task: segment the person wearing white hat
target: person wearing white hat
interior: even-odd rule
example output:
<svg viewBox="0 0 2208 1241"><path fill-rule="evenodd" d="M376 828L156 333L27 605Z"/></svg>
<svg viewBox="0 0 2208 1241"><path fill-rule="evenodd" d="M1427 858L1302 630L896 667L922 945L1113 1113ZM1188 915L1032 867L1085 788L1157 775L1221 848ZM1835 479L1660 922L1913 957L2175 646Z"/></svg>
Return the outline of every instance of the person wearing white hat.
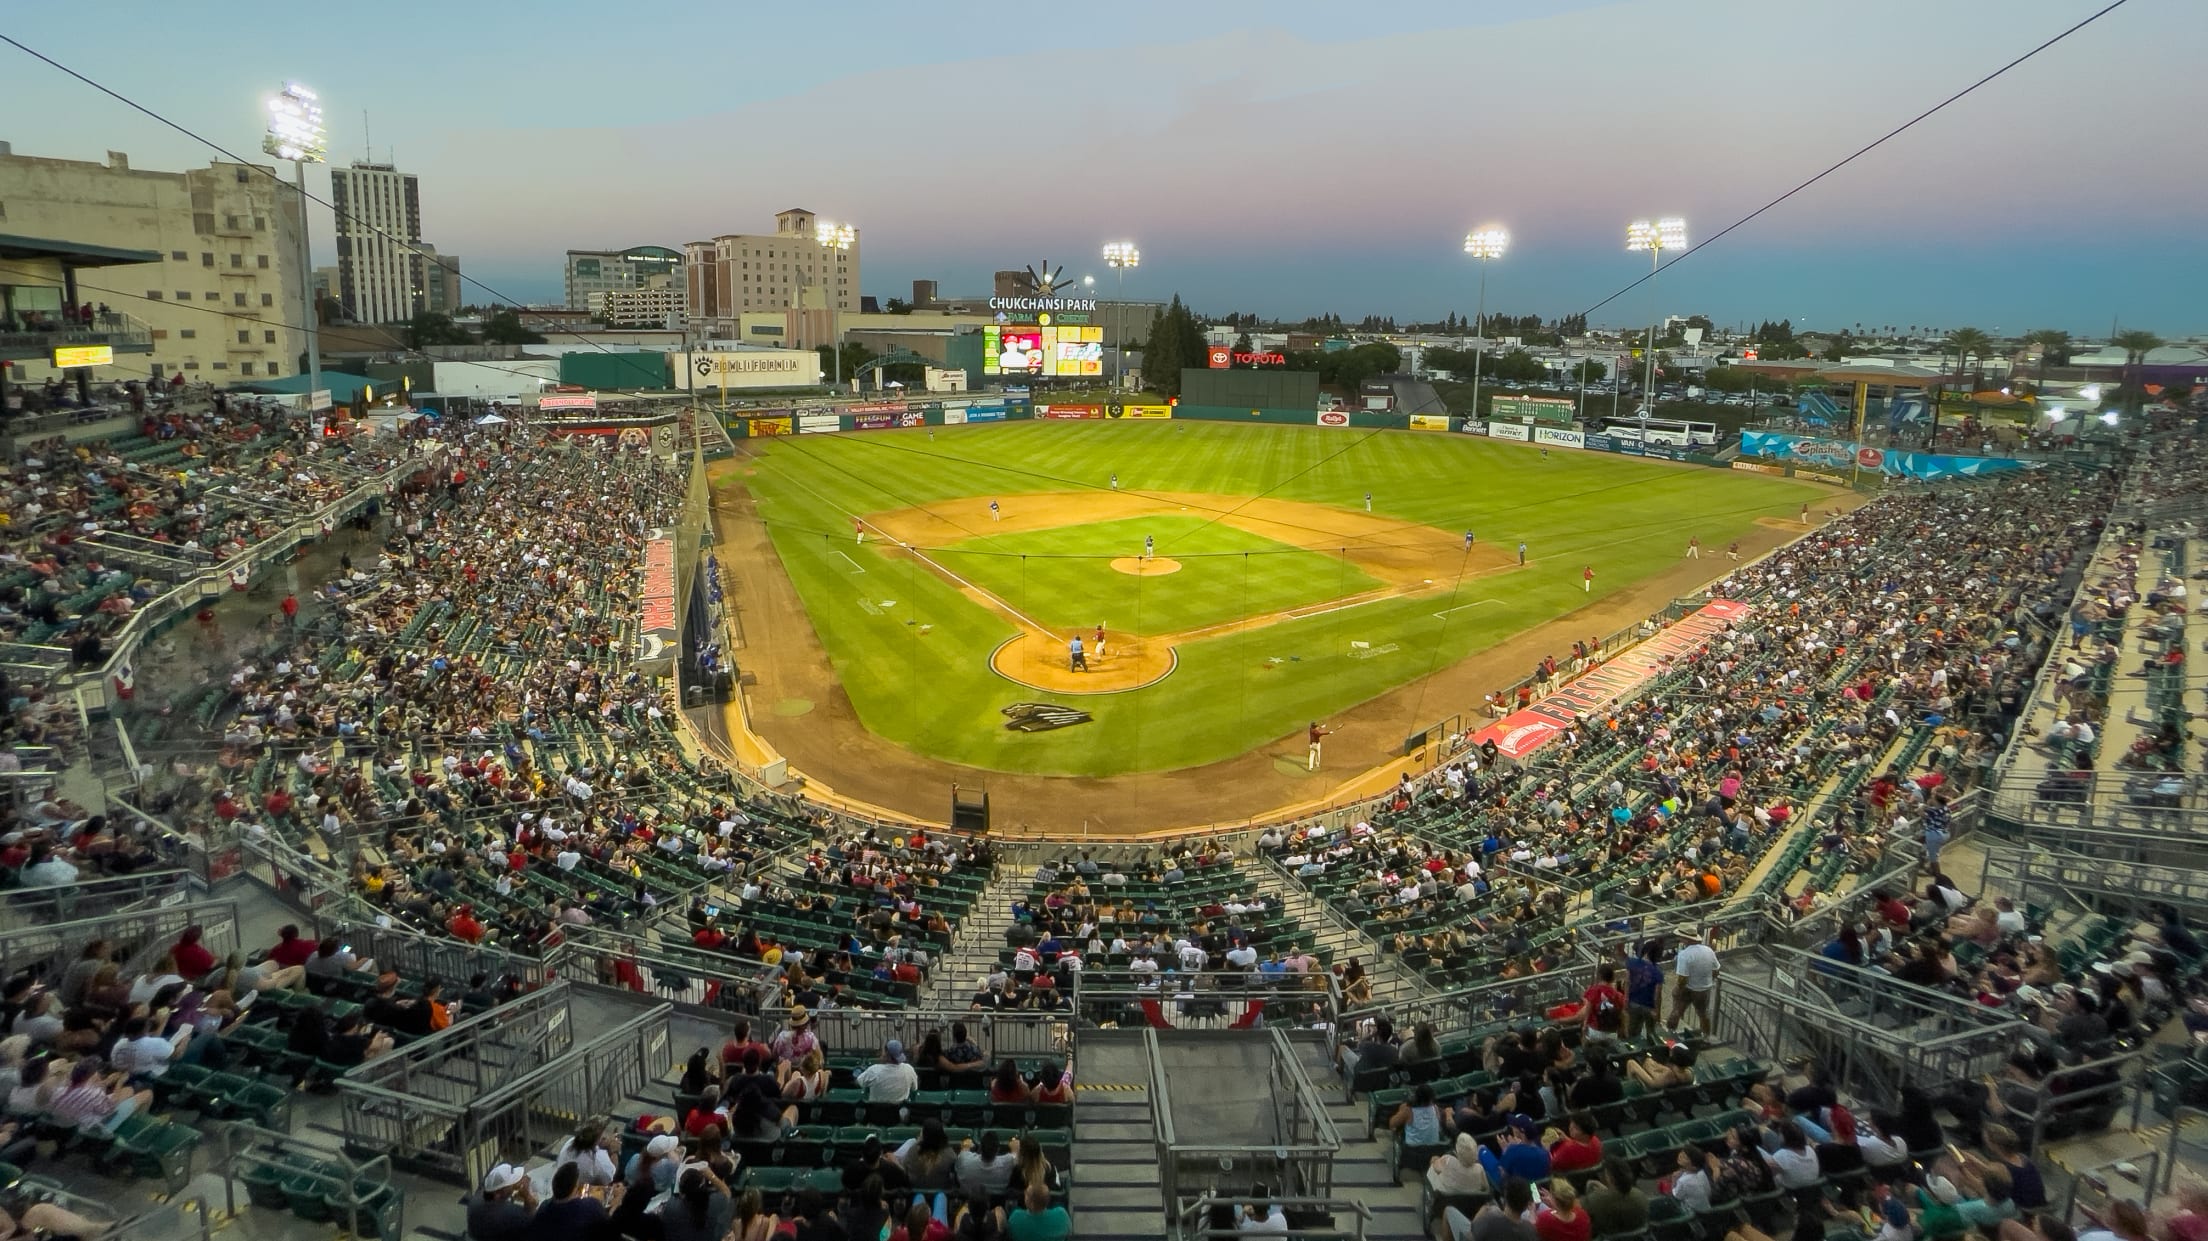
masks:
<svg viewBox="0 0 2208 1241"><path fill-rule="evenodd" d="M530 1234L538 1204L523 1168L500 1162L487 1173L477 1194L470 1196L466 1215L468 1235L475 1241L524 1241Z"/></svg>
<svg viewBox="0 0 2208 1241"><path fill-rule="evenodd" d="M651 1138L642 1151L630 1158L622 1178L623 1184L636 1185L646 1176L650 1176L655 1194L671 1192L677 1185L682 1163L678 1157L681 1147L680 1139L670 1133L661 1133Z"/></svg>

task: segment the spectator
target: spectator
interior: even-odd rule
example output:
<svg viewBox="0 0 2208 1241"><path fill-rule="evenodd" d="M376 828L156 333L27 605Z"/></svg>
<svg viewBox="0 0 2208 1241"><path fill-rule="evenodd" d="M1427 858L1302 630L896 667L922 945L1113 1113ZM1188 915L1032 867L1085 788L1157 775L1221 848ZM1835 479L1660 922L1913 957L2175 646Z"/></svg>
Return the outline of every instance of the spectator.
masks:
<svg viewBox="0 0 2208 1241"><path fill-rule="evenodd" d="M487 1173L478 1192L469 1198L466 1214L466 1228L471 1241L532 1241L538 1204L524 1170L512 1164L500 1163Z"/></svg>
<svg viewBox="0 0 2208 1241"><path fill-rule="evenodd" d="M1541 1189L1542 1206L1535 1212L1534 1231L1538 1241L1591 1241L1593 1234L1592 1221L1579 1204L1578 1194L1569 1181L1558 1179Z"/></svg>
<svg viewBox="0 0 2208 1241"><path fill-rule="evenodd" d="M605 1200L582 1191L585 1184L580 1167L574 1161L556 1165L551 1182L551 1199L538 1208L527 1234L534 1241L596 1241L608 1231L608 1201L618 1206L624 1187L614 1185Z"/></svg>
<svg viewBox="0 0 2208 1241"><path fill-rule="evenodd" d="M708 1163L694 1163L682 1170L675 1195L662 1205L658 1211L662 1241L723 1241L733 1224L736 1207L727 1185Z"/></svg>
<svg viewBox="0 0 2208 1241"><path fill-rule="evenodd" d="M961 1192L966 1196L993 1200L1003 1194L1009 1184L1016 1161L1013 1153L1001 1151L999 1132L994 1129L984 1129L975 1147L959 1152L955 1162L955 1174Z"/></svg>
<svg viewBox="0 0 2208 1241"><path fill-rule="evenodd" d="M856 1084L865 1091L868 1103L899 1104L907 1102L918 1088L918 1073L906 1062L903 1044L899 1040L891 1039L885 1045L881 1060L856 1074Z"/></svg>
<svg viewBox="0 0 2208 1241"><path fill-rule="evenodd" d="M1039 1182L1032 1182L1025 1188L1019 1207L1010 1212L1006 1222L1006 1234L1010 1241L1061 1241L1072 1234L1071 1218L1064 1206L1053 1205L1049 1189Z"/></svg>

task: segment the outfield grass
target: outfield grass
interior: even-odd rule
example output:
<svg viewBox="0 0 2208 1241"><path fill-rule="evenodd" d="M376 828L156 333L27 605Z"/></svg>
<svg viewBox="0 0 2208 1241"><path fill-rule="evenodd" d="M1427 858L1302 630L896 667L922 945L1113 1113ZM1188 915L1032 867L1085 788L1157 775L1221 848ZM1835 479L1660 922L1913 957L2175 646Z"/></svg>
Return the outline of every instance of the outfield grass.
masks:
<svg viewBox="0 0 2208 1241"><path fill-rule="evenodd" d="M1239 754L1585 605L1579 572L1593 563L1598 597L1677 563L1690 534L1714 550L1746 532L1758 516L1792 517L1804 501L1824 494L1806 483L1736 472L1666 466L1608 454L1551 451L1469 436L1167 421L1026 424L769 439L746 484L859 717L871 731L923 754L994 770L1095 776L1194 766ZM1453 531L1476 527L1483 544L1529 544L1532 566L1500 577L1464 579L1452 596L1389 600L1181 646L1175 673L1144 691L1074 698L1094 722L1046 734L1009 733L998 711L1010 703L1049 698L991 673L988 652L1015 632L1011 624L910 559L851 542L852 516L920 506L962 515L972 538L986 542L986 497L1104 487L1116 471L1124 489L1269 496L1360 510L1369 489L1377 513ZM1220 616L1219 582L1189 569L1143 582L1146 631L1151 607L1187 608L1186 616ZM1333 560L1318 553L1273 552L1318 558L1328 568L1285 575L1260 613L1371 588L1341 581ZM1132 552L1115 521L1007 537L1106 558ZM1084 612L1078 584L1066 586L1065 623L1125 622ZM1353 640L1396 651L1373 659L1346 658ZM1436 719L1473 703L1435 703L1424 713ZM1214 525L1221 538L1254 537ZM1031 560L1026 598L1037 601ZM1083 571L1111 572L1098 558ZM1404 720L1405 732L1432 720Z"/></svg>
<svg viewBox="0 0 2208 1241"><path fill-rule="evenodd" d="M1299 607L1377 588L1381 584L1338 555L1304 550L1203 518L1163 514L972 539L932 553L937 561L1046 627L1063 628L1102 625L1136 634L1169 634ZM1175 559L1181 569L1163 577L1138 577L1111 568L1111 558L1140 556L1145 535L1155 538L1158 557Z"/></svg>

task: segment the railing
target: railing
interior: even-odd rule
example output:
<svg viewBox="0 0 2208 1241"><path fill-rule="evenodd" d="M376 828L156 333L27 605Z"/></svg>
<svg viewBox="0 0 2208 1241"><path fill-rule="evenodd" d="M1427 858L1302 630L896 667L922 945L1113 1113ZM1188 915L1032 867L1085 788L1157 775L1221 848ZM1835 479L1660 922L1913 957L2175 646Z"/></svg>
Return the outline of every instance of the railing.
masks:
<svg viewBox="0 0 2208 1241"><path fill-rule="evenodd" d="M200 925L203 931L202 944L220 960L243 948L238 942L239 920L235 901L200 901L145 910L113 912L97 917L0 931L0 976L29 972L57 981L92 941L105 940L117 949L119 972L126 978L150 968L173 945L186 927Z"/></svg>
<svg viewBox="0 0 2208 1241"><path fill-rule="evenodd" d="M681 941L656 942L645 937L595 928L570 928L566 940L545 963L573 980L589 980L606 986L643 992L676 1005L688 1015L708 1019L768 1015L782 990L781 967L694 947Z"/></svg>
<svg viewBox="0 0 2208 1241"><path fill-rule="evenodd" d="M192 876L185 869L168 869L94 878L61 886L17 888L0 895L0 907L9 923L49 924L94 918L143 906L181 904L191 897L186 885Z"/></svg>
<svg viewBox="0 0 2208 1241"><path fill-rule="evenodd" d="M220 1146L207 1170L222 1180L227 1216L234 1221L239 1215L238 1188L247 1173L266 1165L283 1169L287 1183L296 1180L311 1186L311 1193L331 1204L340 1230L357 1236L395 1239L404 1235L405 1196L394 1187L391 1160L386 1154L355 1161L338 1152L303 1149L292 1135L232 1120L214 1128ZM141 1234L131 1231L132 1241L140 1241Z"/></svg>
<svg viewBox="0 0 2208 1241"><path fill-rule="evenodd" d="M1340 1018L1341 996L1338 980L1329 972L1267 974L1234 970L1178 971L1153 974L1091 967L1075 973L1072 994L1073 1015L1085 1026L1163 1024L1174 1029L1190 1030L1240 1028L1333 1028Z"/></svg>
<svg viewBox="0 0 2208 1241"><path fill-rule="evenodd" d="M1999 1068L2027 1037L2024 1022L1957 997L1790 948L1768 946L1727 962L1717 993L1716 1032L1750 1056L1771 1063L1806 1057L1821 1065L1836 1089L1876 1106L1893 1108L1904 1082L1934 1089L1956 1081L1973 1081Z"/></svg>
<svg viewBox="0 0 2208 1241"><path fill-rule="evenodd" d="M1303 1073L1295 1049L1280 1030L1256 1034L1247 1031L1190 1033L1175 1041L1177 1053L1211 1042L1247 1045L1261 1040L1269 1058L1263 1088L1271 1107L1272 1134L1262 1140L1214 1141L1180 1135L1174 1117L1173 1094L1157 1031L1144 1030L1144 1044L1149 1063L1151 1107L1163 1202L1176 1209L1205 1195L1248 1197L1259 1182L1287 1198L1327 1199L1333 1195L1332 1164L1342 1144L1324 1101Z"/></svg>
<svg viewBox="0 0 2208 1241"><path fill-rule="evenodd" d="M527 988L540 987L559 975L553 962L514 954L492 946L472 944L448 937L426 934L400 927L384 927L373 922L348 920L322 924L325 933L338 936L362 960L373 961L378 972L389 971L416 982L438 979L457 984L482 974L493 980L511 976Z"/></svg>
<svg viewBox="0 0 2208 1241"><path fill-rule="evenodd" d="M992 1063L1007 1058L1071 1061L1075 1049L1074 1024L1070 1014L1043 1012L998 1012L951 1010L893 1009L872 1010L839 1008L815 1012L813 1028L825 1056L878 1056L889 1039L900 1039L908 1049L917 1047L930 1032L941 1032L947 1039L953 1023L964 1023L970 1036Z"/></svg>
<svg viewBox="0 0 2208 1241"><path fill-rule="evenodd" d="M1528 1019L1560 1004L1579 1001L1594 979L1596 964L1586 963L1517 978L1502 978L1404 1002L1363 1007L1341 1013L1336 1037L1353 1043L1360 1024L1386 1016L1399 1031L1408 1031L1420 1024L1430 1024L1437 1040L1445 1042L1480 1034L1497 1023Z"/></svg>
<svg viewBox="0 0 2208 1241"><path fill-rule="evenodd" d="M2197 920L2208 916L2208 876L2192 866L2168 866L1991 844L1984 847L1980 881L1980 892L2010 896L2020 903L2047 904L2069 899L2092 911L2142 917L2153 904L2170 904Z"/></svg>
<svg viewBox="0 0 2208 1241"><path fill-rule="evenodd" d="M345 1148L351 1152L388 1154L396 1164L465 1184L472 1157L463 1123L472 1102L543 1067L572 1048L574 1033L568 987L556 982L350 1069L339 1081Z"/></svg>
<svg viewBox="0 0 2208 1241"><path fill-rule="evenodd" d="M2145 1103L2151 1092L2145 1078L2159 1051L2149 1046L2059 1068L2033 1090L2035 1102L2027 1115L2012 1115L2008 1122L2018 1132L2026 1151L2037 1151L2059 1119L2065 1122L2058 1137L2067 1137L2073 1132L2098 1132L2113 1127L2127 1099L2131 1100L2131 1127L2136 1130Z"/></svg>
<svg viewBox="0 0 2208 1241"><path fill-rule="evenodd" d="M497 1162L521 1163L588 1119L608 1116L622 1100L643 1090L672 1066L670 1006L662 1004L598 1035L532 1071L469 1102L461 1128L465 1184L477 1185Z"/></svg>
<svg viewBox="0 0 2208 1241"><path fill-rule="evenodd" d="M150 348L152 343L151 329L144 323L126 314L113 311L96 311L89 322L58 320L50 326L33 330L19 329L0 331L0 349L48 349L65 346L106 344L125 350Z"/></svg>
<svg viewBox="0 0 2208 1241"><path fill-rule="evenodd" d="M1288 1238L1292 1241L1363 1241L1372 1216L1366 1205L1352 1199L1267 1196L1267 1203L1298 1214L1321 1214L1338 1221L1346 1217L1350 1226L1297 1227L1292 1224L1285 1232L1271 1232L1264 1235ZM1234 1241L1251 1233L1233 1226L1211 1227L1207 1220L1220 1207L1236 1210L1245 1199L1224 1197L1208 1192L1181 1203L1176 1224L1181 1241Z"/></svg>

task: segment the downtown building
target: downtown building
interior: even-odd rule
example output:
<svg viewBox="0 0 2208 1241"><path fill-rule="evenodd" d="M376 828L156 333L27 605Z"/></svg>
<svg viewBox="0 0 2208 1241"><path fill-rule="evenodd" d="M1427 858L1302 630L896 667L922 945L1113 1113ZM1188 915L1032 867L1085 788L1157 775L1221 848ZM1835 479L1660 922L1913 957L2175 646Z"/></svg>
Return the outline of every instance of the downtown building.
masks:
<svg viewBox="0 0 2208 1241"><path fill-rule="evenodd" d="M767 343L809 348L835 338L836 316L859 311L861 244L856 229L846 250L820 244L826 225L810 210L792 209L776 214L773 234L727 234L685 244L686 314L690 328L710 338L737 339L741 319L747 312L789 311L791 338Z"/></svg>
<svg viewBox="0 0 2208 1241"><path fill-rule="evenodd" d="M348 168L330 167L338 261L336 298L345 316L361 324L403 323L424 312L452 315L461 305L459 257L439 254L422 239L419 185L417 176L397 171L394 165L357 161Z"/></svg>
<svg viewBox="0 0 2208 1241"><path fill-rule="evenodd" d="M0 141L0 233L16 239L135 253L128 262L83 270L74 278L78 303L101 309L119 344L114 364L99 369L99 380L166 379L177 374L221 386L234 380L293 376L306 347L307 284L300 266L301 211L297 190L271 166L220 161L178 173L133 168L126 153L109 151L102 162L20 155ZM0 318L56 315L64 292L45 264L0 259ZM12 381L37 380L48 370L42 362L17 362Z"/></svg>
<svg viewBox="0 0 2208 1241"><path fill-rule="evenodd" d="M683 287L683 252L655 245L641 245L618 251L567 250L564 273L565 306L572 310L598 310L594 300L605 294L649 289L662 286Z"/></svg>

